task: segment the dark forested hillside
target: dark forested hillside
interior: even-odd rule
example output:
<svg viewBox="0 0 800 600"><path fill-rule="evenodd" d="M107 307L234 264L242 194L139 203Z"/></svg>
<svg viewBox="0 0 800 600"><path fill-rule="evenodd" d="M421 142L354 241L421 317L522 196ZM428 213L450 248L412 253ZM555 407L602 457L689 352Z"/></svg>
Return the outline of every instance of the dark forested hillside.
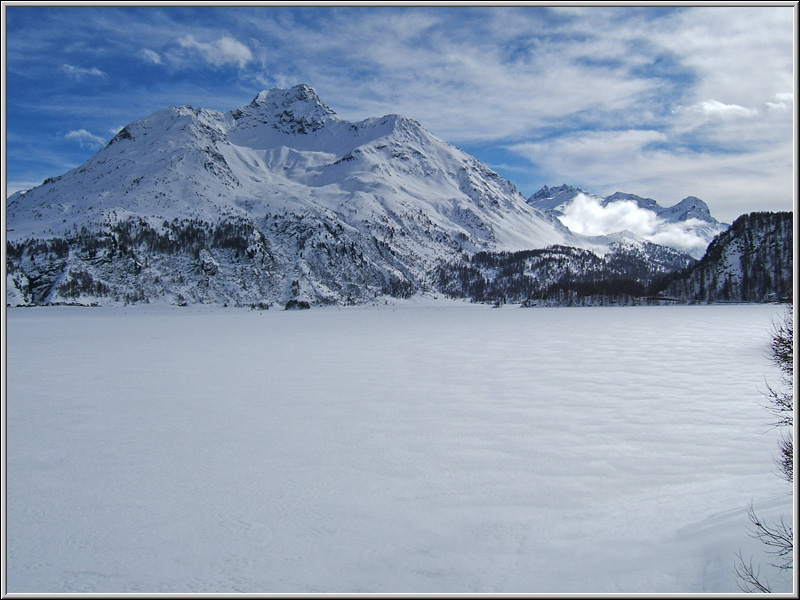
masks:
<svg viewBox="0 0 800 600"><path fill-rule="evenodd" d="M469 298L481 302L520 302L526 305L611 305L674 302L698 303L735 302L764 302L784 300L791 296L793 281L793 213L754 212L740 217L726 230L715 237L700 262L674 251L650 244L611 244L609 253L597 254L585 249L559 246L520 252L479 252L466 261L440 265L437 274L437 287L449 296Z"/></svg>
<svg viewBox="0 0 800 600"><path fill-rule="evenodd" d="M793 212L754 212L740 217L725 231L717 236L710 244L703 258L693 266L664 278L657 286L662 295L690 302L761 302L785 299L791 295L793 282Z"/></svg>
<svg viewBox="0 0 800 600"><path fill-rule="evenodd" d="M650 283L665 274L681 270L694 262L689 255L647 242L626 242L611 243L608 253L598 254L585 249L555 245L547 248L514 252L478 252L467 260L439 265L436 276L436 287L450 297L470 298L474 301L501 303L511 302L529 305L588 305L631 304L643 301Z"/></svg>

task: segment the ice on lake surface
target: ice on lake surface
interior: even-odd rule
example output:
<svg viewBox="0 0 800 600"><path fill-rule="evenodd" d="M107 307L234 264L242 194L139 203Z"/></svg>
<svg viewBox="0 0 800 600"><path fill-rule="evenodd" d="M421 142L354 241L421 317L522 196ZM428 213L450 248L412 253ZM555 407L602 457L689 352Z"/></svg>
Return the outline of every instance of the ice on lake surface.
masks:
<svg viewBox="0 0 800 600"><path fill-rule="evenodd" d="M791 487L776 474L777 432L761 393L779 377L766 356L772 321L783 314L779 305L529 309L448 303L398 306L312 309L300 311L159 307L97 308L54 307L7 310L7 592L456 592L642 592L739 592L733 569L738 551L761 567L776 591L792 591L792 580L770 569L761 544L747 536L749 503L766 519L792 518Z"/></svg>

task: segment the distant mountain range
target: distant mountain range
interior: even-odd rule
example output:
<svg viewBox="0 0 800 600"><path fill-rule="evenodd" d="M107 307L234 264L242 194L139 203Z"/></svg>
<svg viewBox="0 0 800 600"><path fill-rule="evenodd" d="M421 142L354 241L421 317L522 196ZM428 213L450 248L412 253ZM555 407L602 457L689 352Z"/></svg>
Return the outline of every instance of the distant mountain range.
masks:
<svg viewBox="0 0 800 600"><path fill-rule="evenodd" d="M559 219L562 223L578 232L603 230L602 234L625 234L672 247L686 252L699 259L712 239L727 228L729 224L721 223L713 218L706 203L692 195L669 207L663 207L654 200L627 193L617 192L605 197L587 193L580 189L565 184L558 187L545 186L527 200L530 205Z"/></svg>
<svg viewBox="0 0 800 600"><path fill-rule="evenodd" d="M168 108L128 125L84 165L7 199L7 304L168 302L261 305L308 302L312 305L362 303L388 296L408 296L419 292L448 293L485 301L495 297L467 292L458 270L478 269L483 280L493 281L492 258L536 250L540 284L553 283L567 253L574 258L570 279L614 277L651 278L689 267L715 233L724 230L701 200L691 197L665 210L654 201L624 193L601 199L571 187L543 188L526 201L515 186L463 151L432 135L411 119L394 114L353 123L341 119L306 85L260 92L247 106L226 112L184 106ZM583 210L594 206L630 215L634 228L584 232L574 226Z"/></svg>

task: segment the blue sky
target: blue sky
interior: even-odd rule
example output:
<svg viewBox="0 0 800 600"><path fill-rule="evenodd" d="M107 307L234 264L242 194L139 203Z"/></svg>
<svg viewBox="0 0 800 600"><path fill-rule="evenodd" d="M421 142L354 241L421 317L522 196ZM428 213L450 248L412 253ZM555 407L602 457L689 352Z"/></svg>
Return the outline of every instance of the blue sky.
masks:
<svg viewBox="0 0 800 600"><path fill-rule="evenodd" d="M414 118L431 132L471 153L516 185L526 198L544 185L567 183L599 195L628 191L670 205L691 194L706 200L716 218L728 222L752 210L789 210L793 209L794 23L798 10L792 5L766 7L564 6L526 4L504 7L454 6L236 6L17 6L5 3L6 194L11 194L78 166L99 150L121 127L168 106L186 104L223 111L246 105L260 90L308 83L339 116L352 121L395 113Z"/></svg>

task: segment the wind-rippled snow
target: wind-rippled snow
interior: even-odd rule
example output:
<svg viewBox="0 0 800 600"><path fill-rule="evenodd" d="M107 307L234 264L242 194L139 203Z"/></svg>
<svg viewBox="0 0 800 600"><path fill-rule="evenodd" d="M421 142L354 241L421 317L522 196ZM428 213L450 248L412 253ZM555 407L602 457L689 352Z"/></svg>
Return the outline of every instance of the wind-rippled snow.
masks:
<svg viewBox="0 0 800 600"><path fill-rule="evenodd" d="M793 516L789 485L776 476L777 439L762 393L777 376L766 355L772 319L782 315L782 307L770 305L525 309L447 303L296 311L160 307L96 308L57 307L7 310L7 578L9 592L643 592L739 592L733 570L738 550L762 567L777 591L791 591L791 580L770 571L760 544L747 536L749 503L764 517Z"/></svg>

